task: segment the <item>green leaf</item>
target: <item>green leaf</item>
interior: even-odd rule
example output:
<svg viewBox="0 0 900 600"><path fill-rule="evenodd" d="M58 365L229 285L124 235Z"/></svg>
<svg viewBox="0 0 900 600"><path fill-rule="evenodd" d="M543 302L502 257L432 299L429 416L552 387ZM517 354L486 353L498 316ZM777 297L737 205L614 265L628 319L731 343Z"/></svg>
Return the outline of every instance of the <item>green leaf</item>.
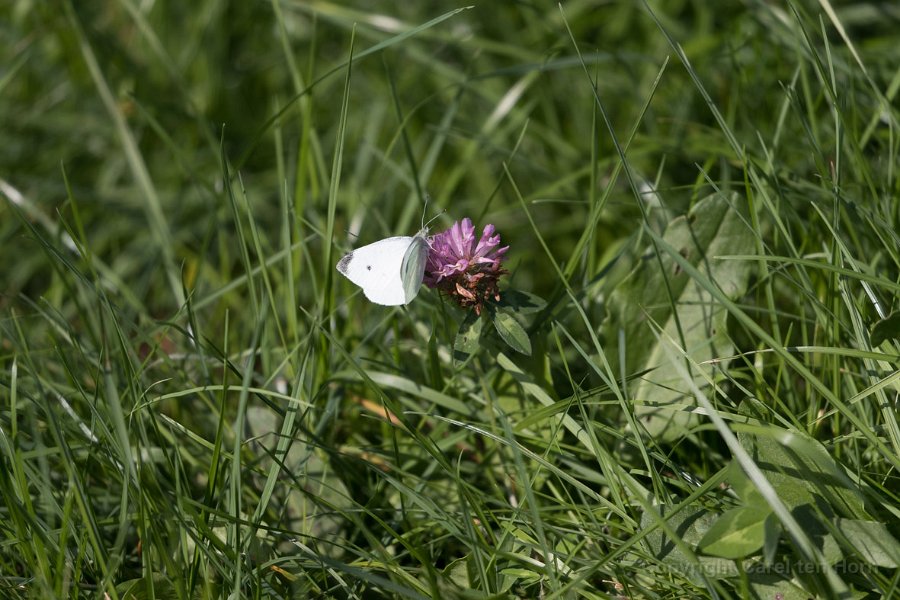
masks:
<svg viewBox="0 0 900 600"><path fill-rule="evenodd" d="M741 500L744 506L757 506L766 501L751 480L746 475L738 462L733 460L728 467L728 474L725 479Z"/></svg>
<svg viewBox="0 0 900 600"><path fill-rule="evenodd" d="M526 355L531 355L531 342L525 330L515 317L510 313L505 310L497 310L493 316L493 323L495 328L503 341L509 346L516 351Z"/></svg>
<svg viewBox="0 0 900 600"><path fill-rule="evenodd" d="M532 314L544 309L546 305L546 301L538 296L524 291L510 289L503 292L500 301L496 304L503 309L508 308L513 310L519 314Z"/></svg>
<svg viewBox="0 0 900 600"><path fill-rule="evenodd" d="M696 556L699 565L677 547L661 528L656 528L645 537L645 543L654 556L685 576L696 585L703 585L704 581L703 576L714 579L736 576L739 572L733 560L709 556ZM679 537L690 547L695 546L706 534L716 520L717 515L702 507L696 506L689 506L670 516L672 509L664 506L659 506L660 513ZM654 516L645 512L641 520L641 529L647 529L656 523Z"/></svg>
<svg viewBox="0 0 900 600"><path fill-rule="evenodd" d="M522 568L514 568L509 568L501 569L500 574L507 577L511 577L517 580L522 580L528 584L534 583L540 580L541 575L535 571Z"/></svg>
<svg viewBox="0 0 900 600"><path fill-rule="evenodd" d="M849 517L865 516L863 498L860 492L820 442L803 434L774 427L748 428L737 433L739 440L789 509L803 505L826 505L834 515Z"/></svg>
<svg viewBox="0 0 900 600"><path fill-rule="evenodd" d="M833 565L844 558L844 554L837 540L829 531L825 521L813 505L801 505L791 511L794 517L820 552L828 564ZM804 570L821 568L819 566L808 563L800 563L798 568Z"/></svg>
<svg viewBox="0 0 900 600"><path fill-rule="evenodd" d="M864 520L838 518L835 522L836 528L845 536L855 552L865 561L871 565L879 567L896 568L900 565L900 545L891 534L884 523Z"/></svg>
<svg viewBox="0 0 900 600"><path fill-rule="evenodd" d="M461 324L454 343L454 357L456 360L463 361L467 359L478 350L479 344L483 329L484 319L473 312L470 312Z"/></svg>
<svg viewBox="0 0 900 600"><path fill-rule="evenodd" d="M765 540L766 526L766 521L774 518L770 510L751 507L743 507L730 510L721 515L709 529L698 544L698 550L710 555L734 559L741 558L755 553L762 548Z"/></svg>
<svg viewBox="0 0 900 600"><path fill-rule="evenodd" d="M759 565L758 569L749 570L749 580L751 592L751 598L762 600L778 599L783 600L808 600L815 596L796 585L786 576L778 573ZM779 563L773 566L785 570L788 566L783 563Z"/></svg>
<svg viewBox="0 0 900 600"><path fill-rule="evenodd" d="M873 348L879 346L885 341L889 339L896 339L900 338L900 311L896 311L887 317L877 322L873 327L871 333L871 344Z"/></svg>
<svg viewBox="0 0 900 600"><path fill-rule="evenodd" d="M698 417L687 410L693 407L693 396L687 383L669 358L685 352L694 364L705 365L691 368L694 383L702 389L708 385L708 378L727 366L734 349L727 331L727 312L700 283L691 279L668 254L659 260L651 247L629 276L619 284L610 296L608 316L601 330L608 345L619 346L622 331L626 375L648 370L647 374L634 382L632 392L638 403L635 412L651 436L670 440L682 436ZM713 282L731 298L739 297L746 289L751 262L717 260L716 255L733 254L739 249L746 254L754 251L753 237L741 212L746 202L737 195L714 194L697 202L687 215L671 220L664 234L664 240L679 251L693 265L706 273ZM609 356L614 374L619 372L618 358L614 352ZM672 340L684 350L673 347Z"/></svg>
<svg viewBox="0 0 900 600"><path fill-rule="evenodd" d="M178 591L172 582L162 574L154 573L151 578L138 578L125 581L120 583L116 586L116 590L120 597L132 600L143 600L151 598L155 598L159 600L174 600L180 597ZM195 592L194 597L198 596Z"/></svg>
<svg viewBox="0 0 900 600"><path fill-rule="evenodd" d="M468 566L469 558L465 557L453 561L443 569L443 573L450 581L461 589L471 589L473 584L469 576Z"/></svg>
<svg viewBox="0 0 900 600"><path fill-rule="evenodd" d="M765 528L763 552L763 558L766 564L772 564L775 558L782 529L781 524L776 518L768 518L765 522Z"/></svg>

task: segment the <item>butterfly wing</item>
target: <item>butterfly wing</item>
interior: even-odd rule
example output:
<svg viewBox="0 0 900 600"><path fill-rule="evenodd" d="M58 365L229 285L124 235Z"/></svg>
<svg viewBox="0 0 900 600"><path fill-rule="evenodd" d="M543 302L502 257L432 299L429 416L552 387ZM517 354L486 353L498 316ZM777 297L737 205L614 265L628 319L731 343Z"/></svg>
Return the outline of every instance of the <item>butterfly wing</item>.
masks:
<svg viewBox="0 0 900 600"><path fill-rule="evenodd" d="M401 278L402 283L406 300L405 303L411 302L416 296L422 284L429 247L428 243L425 237L426 231L422 230L417 235L413 237L403 257L400 270Z"/></svg>
<svg viewBox="0 0 900 600"><path fill-rule="evenodd" d="M368 299L377 304L391 306L407 304L414 296L407 298L406 288L401 273L408 251L418 237L400 236L384 239L357 249L343 257L337 264L337 270L361 288ZM421 267L424 273L424 260ZM423 278L419 277L419 284Z"/></svg>

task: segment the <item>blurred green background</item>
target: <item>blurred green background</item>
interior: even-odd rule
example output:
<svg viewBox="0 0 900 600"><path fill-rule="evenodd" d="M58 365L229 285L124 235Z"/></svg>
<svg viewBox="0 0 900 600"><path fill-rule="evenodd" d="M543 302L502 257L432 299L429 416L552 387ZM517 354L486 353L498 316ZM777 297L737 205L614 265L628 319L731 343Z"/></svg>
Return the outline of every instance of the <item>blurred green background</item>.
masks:
<svg viewBox="0 0 900 600"><path fill-rule="evenodd" d="M229 216L223 197L220 144L246 187L253 214L263 229L278 227L280 194L287 193L299 222L322 228L351 33L357 27L356 54L464 4L452 3L345 2L50 2L11 0L1 7L0 176L26 199L32 219L38 212L57 225L71 219L66 179L94 253L103 257L155 310L172 311L174 298L156 266L166 242L159 229L169 229L171 260L189 271L213 265L210 276L229 277L229 268L218 250ZM503 232L515 232L518 244L531 244L509 193L496 193L506 160L554 250L565 256L584 221L581 206L603 183L616 157L609 135L597 126L591 87L576 57L556 2L484 2L356 62L352 72L337 231L343 234L363 206L372 207L363 229L351 226L365 241L414 230L422 210L413 175L433 200L433 211L447 209L450 219L489 213ZM768 140L775 168L804 177L825 176L829 168L817 155L786 143L813 125L780 114L786 87L810 75L797 72L805 51L798 43L790 7L746 0L715 3L677 1L658 4L658 18L679 43L739 140L764 161L755 140ZM634 169L663 192L667 207L680 213L697 193L698 167L727 185L740 165L684 69L670 63L628 151ZM563 10L619 137L624 140L635 125L663 62L674 53L640 2L563 2ZM875 84L884 89L898 62L896 6L836 2L849 37L858 41ZM53 271L3 204L0 241L32 249L1 265L5 306L20 292L36 297L46 291ZM639 214L620 177L596 240L602 248L638 226ZM555 284L540 275L551 272L537 255L530 267L517 273L520 287L544 293ZM868 91L850 88L842 99L848 112L869 115L873 109ZM163 222L153 217L148 188L157 196ZM824 97L811 113L826 118L830 107ZM313 160L298 159L304 134ZM123 137L133 140L138 160L130 159ZM403 144L408 139L418 172L414 172ZM598 159L597 180L592 177L592 155ZM814 2L796 8L816 11Z"/></svg>

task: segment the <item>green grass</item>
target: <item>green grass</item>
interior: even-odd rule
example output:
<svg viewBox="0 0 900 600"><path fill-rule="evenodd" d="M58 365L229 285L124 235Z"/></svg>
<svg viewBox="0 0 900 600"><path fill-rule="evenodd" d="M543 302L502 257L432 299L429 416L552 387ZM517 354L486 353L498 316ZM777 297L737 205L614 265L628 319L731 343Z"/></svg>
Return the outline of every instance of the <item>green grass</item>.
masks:
<svg viewBox="0 0 900 600"><path fill-rule="evenodd" d="M12 0L0 14L0 597L61 598L331 597L336 598L684 598L877 598L900 594L900 322L899 11L891 2L635 2L427 3L290 1L54 3ZM335 271L335 261L353 246L417 230L424 210L438 232L463 217L495 225L509 249L503 310L478 320L428 289L406 308L376 307Z"/></svg>

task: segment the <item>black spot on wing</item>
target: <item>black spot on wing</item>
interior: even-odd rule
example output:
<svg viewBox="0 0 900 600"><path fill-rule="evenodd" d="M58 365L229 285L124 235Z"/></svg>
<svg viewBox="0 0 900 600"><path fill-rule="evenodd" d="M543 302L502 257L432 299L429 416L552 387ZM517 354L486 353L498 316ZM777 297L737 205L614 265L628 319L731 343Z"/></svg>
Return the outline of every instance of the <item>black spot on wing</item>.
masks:
<svg viewBox="0 0 900 600"><path fill-rule="evenodd" d="M348 253L348 254L341 258L337 265L337 269L341 274L347 275L349 264L352 260L353 256L353 252Z"/></svg>

